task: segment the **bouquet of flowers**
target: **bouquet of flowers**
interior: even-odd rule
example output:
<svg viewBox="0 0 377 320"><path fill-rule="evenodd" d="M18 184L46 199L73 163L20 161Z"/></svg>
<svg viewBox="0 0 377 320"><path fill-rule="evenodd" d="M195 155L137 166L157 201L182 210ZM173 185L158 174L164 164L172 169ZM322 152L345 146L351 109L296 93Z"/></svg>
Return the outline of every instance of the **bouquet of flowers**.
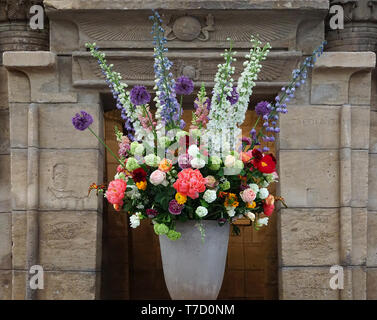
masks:
<svg viewBox="0 0 377 320"><path fill-rule="evenodd" d="M194 89L194 84L189 78L182 76L175 80L171 72L172 64L166 56L164 32L159 14L154 11L151 17L153 24L152 30L154 45L155 96L156 112L152 114L149 104L152 97L144 86L134 86L131 91L126 91L127 85L121 81L121 75L113 70L113 65L108 65L104 54L93 44L87 44L92 56L96 58L116 101L125 122L125 134L114 128L119 147L118 155L111 151L107 146L90 128L93 121L91 116L83 110L72 119L75 128L81 130L89 129L110 152L119 164L114 180L106 187L91 185L102 193L117 211L124 211L131 215L129 219L132 228L139 227L141 219L152 219L156 235L165 235L172 240L177 240L182 235L175 229L176 221L198 220L199 230L203 231L200 221L204 219L218 220L219 225L246 217L256 229L266 225L275 207L275 201L283 199L269 193L268 186L278 180L275 158L264 143L275 141L275 136L280 130L277 124L280 113L287 113L287 103L295 96L295 92L306 80L308 70L323 51L325 42L294 71L290 84L279 93L273 102L262 101L255 106L257 121L247 136L242 136L241 128L258 75L271 47L268 43L264 46L255 37L251 39L252 47L245 57L244 68L236 84L233 78L235 55L231 45L223 54L224 63L219 65L210 97L203 84L196 97L189 130L184 130L186 125L182 118L183 110L182 103L184 95L190 95ZM263 121L262 129L257 131L258 121ZM233 224L234 230L237 234L240 230Z"/></svg>

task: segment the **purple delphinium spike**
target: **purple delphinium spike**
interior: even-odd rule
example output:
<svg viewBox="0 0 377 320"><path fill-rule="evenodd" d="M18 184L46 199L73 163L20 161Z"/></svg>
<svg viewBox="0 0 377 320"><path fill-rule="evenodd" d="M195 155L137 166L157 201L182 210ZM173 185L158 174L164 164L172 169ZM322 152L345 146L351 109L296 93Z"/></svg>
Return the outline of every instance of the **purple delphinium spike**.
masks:
<svg viewBox="0 0 377 320"><path fill-rule="evenodd" d="M194 85L191 79L185 76L180 76L176 81L175 86L175 90L177 95L189 95L193 92L194 88Z"/></svg>

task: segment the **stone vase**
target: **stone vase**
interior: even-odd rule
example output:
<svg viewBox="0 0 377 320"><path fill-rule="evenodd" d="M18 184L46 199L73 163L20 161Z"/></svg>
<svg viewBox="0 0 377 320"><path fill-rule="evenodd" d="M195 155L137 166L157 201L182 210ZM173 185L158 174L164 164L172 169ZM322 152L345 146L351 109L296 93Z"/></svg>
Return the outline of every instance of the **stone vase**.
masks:
<svg viewBox="0 0 377 320"><path fill-rule="evenodd" d="M174 300L215 300L219 293L222 283L224 275L228 247L229 233L229 225L219 226L217 221L203 220L203 225L205 232L205 239L203 244L201 234L196 225L197 221L177 222L176 226L176 230L181 232L182 236L178 241L171 241L164 235L160 237L160 247L165 280L170 296Z"/></svg>

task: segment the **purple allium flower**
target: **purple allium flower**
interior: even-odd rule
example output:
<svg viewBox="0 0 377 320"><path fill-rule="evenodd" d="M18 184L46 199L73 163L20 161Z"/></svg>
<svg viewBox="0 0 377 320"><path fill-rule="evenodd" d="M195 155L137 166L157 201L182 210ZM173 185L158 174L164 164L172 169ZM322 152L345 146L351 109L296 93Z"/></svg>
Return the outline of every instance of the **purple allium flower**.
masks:
<svg viewBox="0 0 377 320"><path fill-rule="evenodd" d="M88 113L84 111L81 111L81 114L77 113L76 113L75 117L72 118L72 123L75 128L82 131L86 129L93 123L93 119L91 115Z"/></svg>
<svg viewBox="0 0 377 320"><path fill-rule="evenodd" d="M181 76L176 80L175 87L176 94L181 95L188 95L192 93L194 89L194 85L192 81L192 80L185 76Z"/></svg>
<svg viewBox="0 0 377 320"><path fill-rule="evenodd" d="M256 112L258 116L262 116L267 115L270 113L271 109L271 105L270 103L266 101L262 101L257 104L255 108L255 112Z"/></svg>
<svg viewBox="0 0 377 320"><path fill-rule="evenodd" d="M130 98L131 102L135 105L142 105L147 104L150 100L150 95L144 86L134 86L130 93Z"/></svg>
<svg viewBox="0 0 377 320"><path fill-rule="evenodd" d="M191 161L193 159L191 155L187 154L183 154L178 157L178 164L181 169L184 169L191 168L190 160Z"/></svg>
<svg viewBox="0 0 377 320"><path fill-rule="evenodd" d="M169 205L168 209L170 213L174 215L178 215L181 214L182 208L183 210L184 205L181 205L174 199L169 202Z"/></svg>
<svg viewBox="0 0 377 320"><path fill-rule="evenodd" d="M153 218L157 216L158 215L158 211L154 209L146 209L146 213L149 218Z"/></svg>
<svg viewBox="0 0 377 320"><path fill-rule="evenodd" d="M236 89L236 87L233 87L233 89L230 96L227 97L227 100L232 104L230 105L235 105L233 104L237 103L238 99L239 99L239 95Z"/></svg>

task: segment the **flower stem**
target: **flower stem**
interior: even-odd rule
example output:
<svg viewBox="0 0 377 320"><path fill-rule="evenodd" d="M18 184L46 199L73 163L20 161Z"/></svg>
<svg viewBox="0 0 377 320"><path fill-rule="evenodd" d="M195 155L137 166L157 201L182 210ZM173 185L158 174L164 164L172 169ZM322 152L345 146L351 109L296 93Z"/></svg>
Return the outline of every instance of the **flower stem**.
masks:
<svg viewBox="0 0 377 320"><path fill-rule="evenodd" d="M119 162L122 167L124 167L124 164L113 152L100 137L98 137L96 133L89 127L88 128L89 130L97 139L110 153L117 162Z"/></svg>

